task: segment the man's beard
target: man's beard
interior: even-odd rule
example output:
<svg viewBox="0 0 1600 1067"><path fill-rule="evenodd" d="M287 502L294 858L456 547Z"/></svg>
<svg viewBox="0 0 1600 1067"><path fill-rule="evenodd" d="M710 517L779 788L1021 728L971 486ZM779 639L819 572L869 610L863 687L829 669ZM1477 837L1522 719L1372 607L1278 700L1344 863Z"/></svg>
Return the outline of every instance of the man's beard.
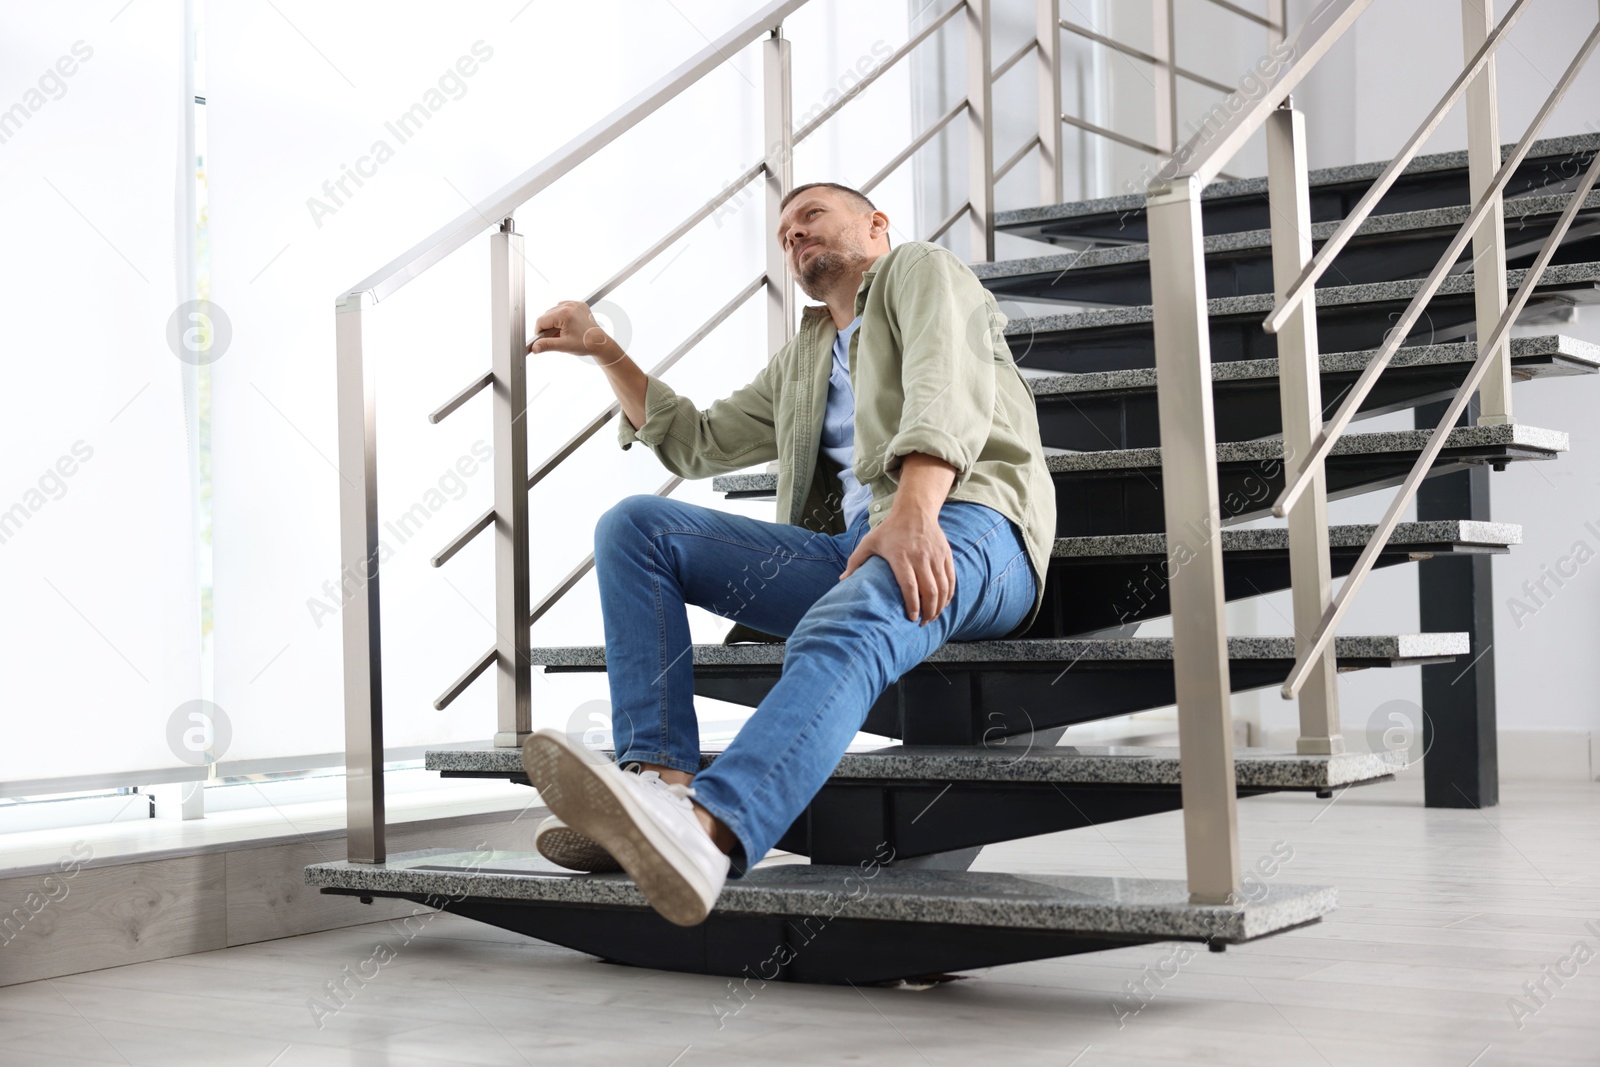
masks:
<svg viewBox="0 0 1600 1067"><path fill-rule="evenodd" d="M847 272L852 264L863 257L858 249L853 257L845 250L835 250L827 248L821 248L809 256L797 270L797 280L803 292L813 299L824 300L833 280Z"/></svg>

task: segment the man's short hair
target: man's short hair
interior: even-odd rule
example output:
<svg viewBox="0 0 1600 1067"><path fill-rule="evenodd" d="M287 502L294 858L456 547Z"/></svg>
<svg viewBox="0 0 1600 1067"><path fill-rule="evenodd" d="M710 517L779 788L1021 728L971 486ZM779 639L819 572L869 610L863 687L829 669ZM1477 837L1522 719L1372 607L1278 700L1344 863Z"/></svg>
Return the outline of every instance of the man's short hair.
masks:
<svg viewBox="0 0 1600 1067"><path fill-rule="evenodd" d="M877 212L875 205L865 194L854 188L834 182L820 181L801 185L794 188L782 198L779 207L780 213L798 196L805 191L820 187L834 189L846 194L865 212ZM887 243L889 239L887 231L884 236Z"/></svg>

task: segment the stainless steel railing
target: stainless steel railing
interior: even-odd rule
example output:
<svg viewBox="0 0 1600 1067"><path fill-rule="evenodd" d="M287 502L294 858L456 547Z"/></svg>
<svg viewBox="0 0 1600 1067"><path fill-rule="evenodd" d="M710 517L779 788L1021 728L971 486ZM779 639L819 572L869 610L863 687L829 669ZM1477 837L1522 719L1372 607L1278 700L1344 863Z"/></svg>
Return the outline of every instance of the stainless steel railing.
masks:
<svg viewBox="0 0 1600 1067"><path fill-rule="evenodd" d="M1273 513L1288 518L1296 658L1282 691L1286 698L1299 697L1302 753L1342 753L1332 642L1334 631L1444 445L1453 423L1481 387L1481 424L1511 423L1509 332L1600 173L1600 156L1593 162L1514 296L1507 302L1502 193L1542 125L1600 41L1600 24L1591 32L1517 146L1501 160L1494 55L1527 3L1517 0L1500 23L1493 21L1491 0L1462 0L1464 69L1324 248L1313 257L1303 116L1293 108L1290 92L1370 4L1370 0L1325 0L1295 36L1294 60L1269 81L1265 91L1218 130L1198 133L1179 154L1188 159L1171 180L1152 187L1148 207L1166 523L1173 560L1191 556L1170 579L1190 893L1199 901L1220 901L1239 890L1220 539L1200 192L1257 129L1266 129L1275 307L1262 326L1277 337L1286 482ZM1315 284L1450 108L1466 95L1471 212L1408 308L1331 419L1323 425L1315 312ZM1323 461L1469 241L1473 246L1479 355L1349 576L1331 596ZM1198 535L1198 547L1179 541Z"/></svg>
<svg viewBox="0 0 1600 1067"><path fill-rule="evenodd" d="M1349 422L1397 347L1469 240L1482 234L1484 226L1499 224L1498 275L1487 305L1483 286L1477 288L1480 331L1478 356L1414 464L1356 564L1324 608L1282 689L1284 697L1294 697L1305 683L1310 663L1324 652L1336 628L1448 438L1450 430L1476 391L1483 387L1480 426L1511 423L1508 349L1509 333L1600 174L1600 152L1570 195L1568 205L1511 299L1506 303L1504 239L1500 205L1503 191L1542 126L1600 43L1600 25L1597 21L1516 146L1480 194L1473 209L1382 348L1357 381L1332 419L1311 443L1306 461L1288 478L1273 513L1283 515L1304 493L1314 464L1318 466ZM1475 265L1480 277L1486 272L1475 242ZM1493 324L1486 333L1481 330L1487 314Z"/></svg>
<svg viewBox="0 0 1600 1067"><path fill-rule="evenodd" d="M997 170L993 163L991 89L995 79L1015 68L1030 50L1052 61L1041 98L1059 100L1056 0L1040 0L1039 37L996 69L990 55L990 0L954 0L842 97L795 130L790 87L790 42L782 36L782 23L807 0L774 0L544 160L347 292L336 303L340 465L346 476L341 495L341 553L343 564L366 577L344 615L345 701L350 860L377 863L385 858L382 753L381 634L379 604L375 374L364 352L364 319L378 303L491 227L492 365L430 414L430 422L446 419L481 391L493 391L495 505L444 545L431 560L440 567L477 536L493 528L496 554L496 645L472 663L434 702L441 709L494 666L498 685L496 745L518 745L531 729L531 671L528 652L529 628L593 566L592 555L581 561L535 605L529 595L527 491L618 415L619 405L611 403L533 470L528 469L526 424L526 316L522 242L510 214L747 46L762 39L765 156L589 295L592 304L618 287L757 178L763 178L768 231L776 231L781 198L790 190L792 150L870 84L958 15L964 15L968 73L966 98L916 137L863 187L869 191L965 112L971 162L966 200L926 238L938 239L966 214L974 259L993 258L993 185L1035 146L1042 150L1041 187L1060 199L1060 107L1040 107L1040 131ZM793 337L793 286L780 251L770 248L766 268L651 371L663 373L757 292L767 292L769 346L774 350ZM669 494L681 480L673 477L656 491Z"/></svg>
<svg viewBox="0 0 1600 1067"><path fill-rule="evenodd" d="M807 0L773 0L562 148L341 296L336 303L342 563L365 577L343 615L349 859L374 864L385 859L375 377L364 347L364 321L378 303L488 229L492 293L492 365L430 414L438 423L485 389L493 392L495 505L442 547L432 562L441 566L474 538L493 527L496 557L496 644L468 667L434 702L442 709L493 666L497 681L497 745L518 745L532 726L528 629L593 566L586 557L534 605L528 588L528 490L616 417L619 405L610 405L530 471L525 420L527 332L522 246L511 213L747 46L762 40L764 157L591 294L591 303L610 293L756 179L762 179L768 233L777 230L779 202L792 186L790 163L794 147L865 88L958 15L963 17L967 71L966 94L862 186L868 192L964 114L968 133L967 196L925 239L938 239L966 216L972 260L994 258L994 184L1036 148L1040 153L1040 199L1051 204L1062 198L1062 124L1127 143L1125 136L1061 112L1060 34L1063 30L1117 47L1110 39L1060 19L1059 0L1036 0L1035 38L998 64L993 63L990 0L954 0L841 99L795 130L790 89L790 47L781 26ZM1327 0L1296 35L1292 61L1266 81L1266 90L1224 124L1177 148L1176 78L1224 88L1176 65L1172 0L1152 0L1158 39L1146 58L1163 80L1157 103L1161 145L1140 145L1186 164L1149 196L1151 254L1168 528L1210 531L1204 552L1173 575L1172 588L1189 882L1195 900L1222 900L1240 889L1221 578L1199 194L1255 130L1268 125L1274 210L1273 245L1279 297L1286 297L1311 263L1303 127L1299 114L1278 106L1371 0ZM1285 440L1308 453L1320 410L1311 301L1302 296L1277 327L1285 381ZM766 292L769 346L774 350L793 337L793 286L781 253L769 246L766 268L653 369L665 371L757 292ZM1038 60L1037 133L995 165L991 93L996 80L1020 67L1031 52ZM1325 535L1321 560L1304 546L1326 525L1319 467L1310 474L1308 497L1290 511L1297 620L1327 600ZM1266 27L1275 42L1284 38L1284 1L1270 0L1266 18L1221 0L1213 5ZM1327 691L1318 707L1325 734L1332 704L1331 663L1318 659ZM1491 65L1468 82L1471 97ZM670 494L680 481L674 477L656 491Z"/></svg>
<svg viewBox="0 0 1600 1067"><path fill-rule="evenodd" d="M1258 129L1268 127L1269 188L1275 284L1299 274L1309 256L1311 228L1303 119L1280 104L1369 5L1372 0L1325 0L1293 37L1292 59L1263 80L1262 89L1215 129L1202 128L1175 156L1172 178L1152 183L1147 204L1165 520L1170 558L1183 564L1169 568L1187 870L1192 900L1207 903L1228 902L1241 890L1231 726L1231 696L1224 601L1201 192ZM1309 433L1307 410L1321 415L1314 318L1302 305L1279 334L1279 361L1286 450ZM1325 496L1319 479L1309 500L1291 515L1291 572L1297 607L1326 575ZM1319 660L1321 688L1301 703L1334 699L1332 664ZM1320 530L1324 552L1319 573L1316 557L1293 549Z"/></svg>

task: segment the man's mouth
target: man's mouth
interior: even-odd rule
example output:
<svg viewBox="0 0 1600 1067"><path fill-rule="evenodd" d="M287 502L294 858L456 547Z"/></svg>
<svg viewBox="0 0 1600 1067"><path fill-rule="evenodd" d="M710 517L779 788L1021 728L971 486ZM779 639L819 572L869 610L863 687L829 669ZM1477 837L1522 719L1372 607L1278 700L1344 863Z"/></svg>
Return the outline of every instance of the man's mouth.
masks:
<svg viewBox="0 0 1600 1067"><path fill-rule="evenodd" d="M812 242L801 247L797 254L797 263L803 260L807 254L820 247L820 242Z"/></svg>

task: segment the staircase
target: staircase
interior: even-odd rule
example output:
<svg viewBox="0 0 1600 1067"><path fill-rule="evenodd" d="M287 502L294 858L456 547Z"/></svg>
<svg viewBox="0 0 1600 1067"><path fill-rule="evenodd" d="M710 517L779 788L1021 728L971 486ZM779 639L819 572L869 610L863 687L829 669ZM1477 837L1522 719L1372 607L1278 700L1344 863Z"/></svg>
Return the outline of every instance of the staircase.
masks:
<svg viewBox="0 0 1600 1067"><path fill-rule="evenodd" d="M1090 309L1009 321L1005 336L1034 393L1059 516L1043 611L1019 639L952 642L891 685L871 708L864 729L898 743L853 748L778 847L810 862L771 862L728 884L707 923L683 930L658 917L623 875L572 875L527 852L474 853L444 848L384 856L376 680L358 657L346 688L352 752L351 858L307 868L306 882L329 894L410 899L622 963L735 977L824 982L885 981L1158 941L1202 941L1215 951L1317 921L1335 906L1334 890L1270 882L1217 903L1197 888L1195 830L1190 827L1190 881L971 872L982 846L1209 803L1184 780L1200 756L1190 750L1060 745L1067 727L1176 703L1181 717L1196 715L1179 660L1194 637L1134 637L1137 624L1172 616L1166 484L1179 457L1167 454L1156 368L1162 349L1145 198L1124 197L992 213L971 202L967 212L990 229L1070 247L1059 254L971 265L995 296ZM1470 246L1449 257L1439 280L1427 280L1488 183L1471 152L1413 157L1346 240L1327 281L1308 297L1309 364L1322 424L1355 389L1354 421L1457 397L1479 359L1485 297ZM1213 463L1222 524L1269 516L1295 472L1284 421L1308 383L1287 379L1278 334L1261 329L1287 289L1275 262L1268 179L1211 182L1200 197ZM1600 300L1600 194L1578 178L1600 149L1592 134L1502 147L1502 159L1522 155L1504 189L1505 294L1534 274L1519 319L1532 324ZM1349 497L1404 484L1422 456L1429 476L1557 458L1568 447L1565 433L1509 421L1454 427L1430 457L1432 429L1341 434L1303 500ZM497 663L503 731L492 748L430 751L425 766L447 777L496 777L522 783L515 661L551 672L604 672L604 647L526 647L527 626L584 573L582 566L538 606L509 595L501 642L439 698L440 707ZM525 391L517 349L526 333L513 297L497 309L496 367L434 414L442 419L478 390L496 383L496 509L442 552L440 562L491 524L513 578L518 533L526 537L526 487L617 414L614 405L532 476L508 429ZM1327 528L1319 549L1328 576L1511 550L1521 527L1465 517ZM1231 799L1291 791L1319 795L1391 779L1404 754L1235 749L1219 736ZM1218 603L1296 588L1308 551L1291 528L1218 529ZM780 676L782 642L693 647L696 694L755 707ZM1467 662L1466 632L1331 636L1326 667L1339 671ZM1290 686L1319 660L1302 637L1225 637L1227 689ZM1383 163L1304 172L1312 246L1324 244L1390 169ZM1513 338L1503 351L1510 381L1596 374L1600 348L1553 333ZM344 460L372 460L360 363L359 301L341 303L341 366L353 345L355 376L341 375ZM772 499L777 475L753 470L717 477L712 485L731 499ZM804 1L792 0L737 28L707 51L736 50ZM367 612L346 610L347 647L376 648L376 579ZM1302 32L1335 34L1366 4L1327 3ZM513 286L514 231L493 235L497 285ZM1424 324L1391 338L1397 319L1419 292L1434 292ZM362 559L360 494L346 501L346 549ZM458 227L470 236L507 211L510 193ZM787 73L787 41L766 39L769 69ZM931 25L971 9L986 32L987 3L956 3ZM1400 346L1375 383L1364 372L1397 340ZM1301 51L1312 63L1329 42L1312 36ZM785 174L770 158L751 173ZM413 259L432 257L447 231Z"/></svg>

